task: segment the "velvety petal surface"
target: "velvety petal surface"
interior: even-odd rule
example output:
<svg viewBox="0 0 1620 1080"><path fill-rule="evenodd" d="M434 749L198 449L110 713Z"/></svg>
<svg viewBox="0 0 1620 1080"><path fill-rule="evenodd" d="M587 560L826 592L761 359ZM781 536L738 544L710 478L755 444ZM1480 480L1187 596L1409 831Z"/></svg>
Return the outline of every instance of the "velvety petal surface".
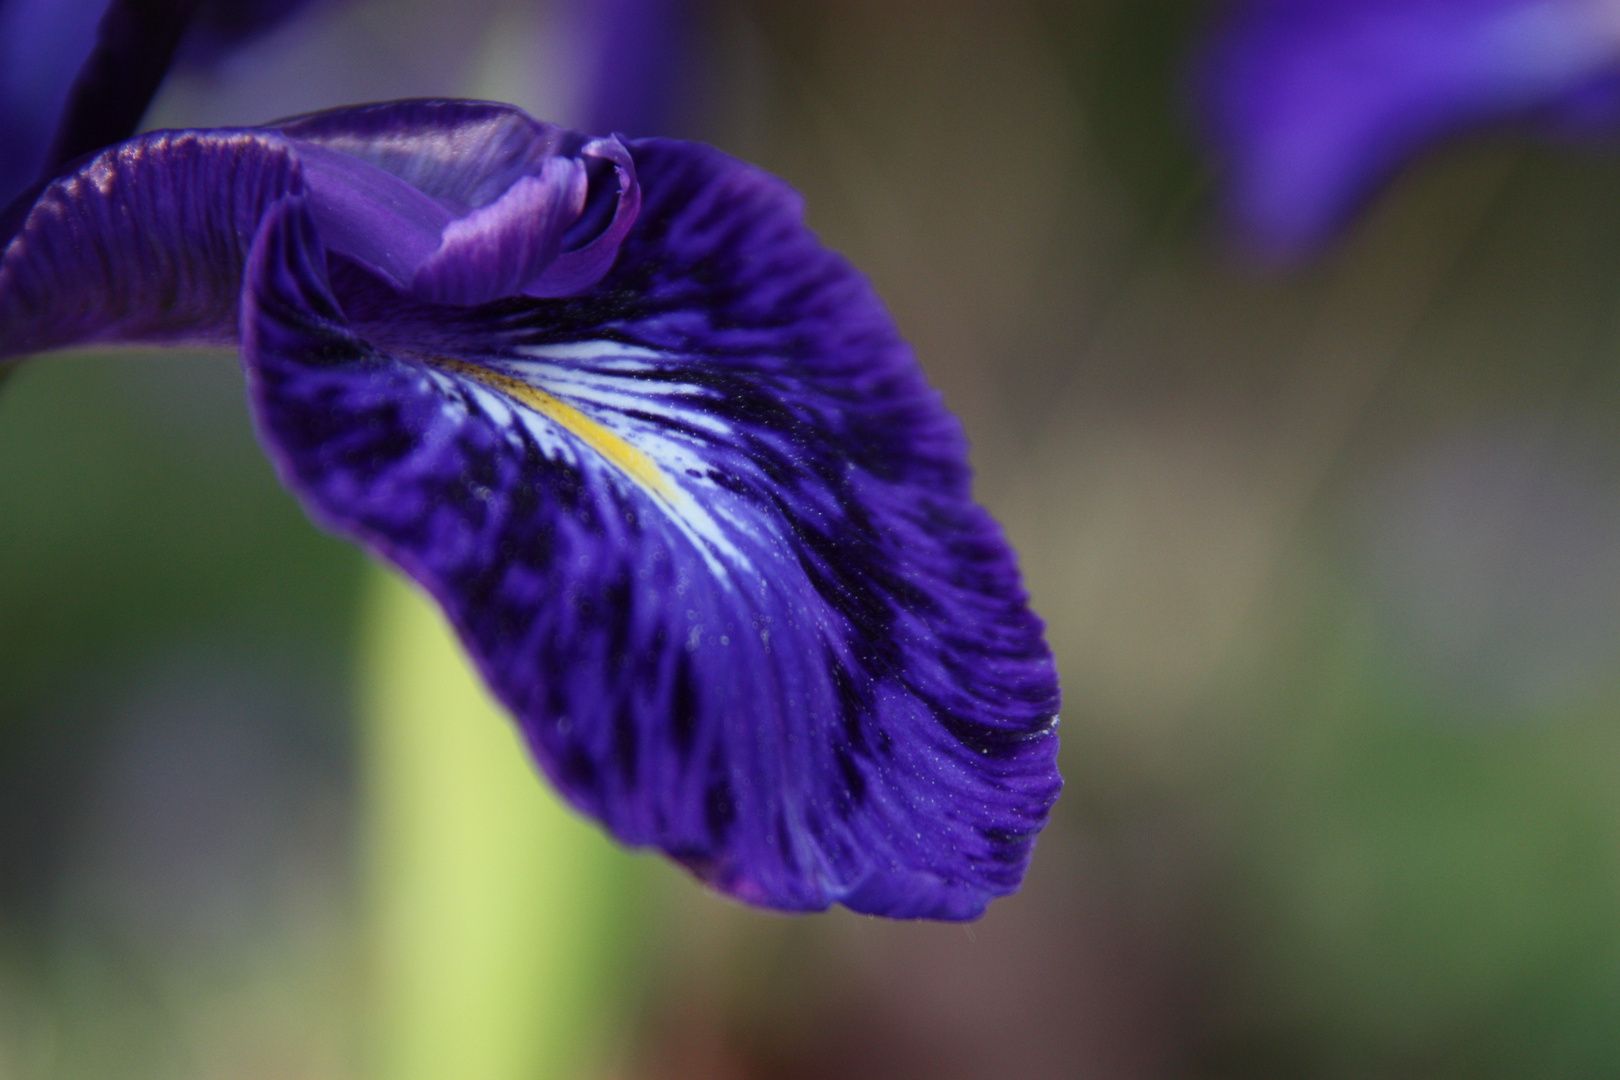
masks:
<svg viewBox="0 0 1620 1080"><path fill-rule="evenodd" d="M971 501L964 441L865 281L803 228L797 197L776 180L707 148L675 142L586 140L492 105L417 103L306 118L271 131L155 135L101 156L45 192L0 262L0 356L71 339L170 335L175 297L198 308L235 294L254 416L282 475L317 519L396 562L440 601L494 692L513 711L539 762L570 800L626 842L663 848L718 888L753 903L800 911L836 904L898 917L969 918L1018 885L1058 787L1055 671L998 526ZM510 289L533 269L519 236L544 247L577 205L546 272L574 254L572 294L456 302ZM443 213L439 247L422 243L393 268L362 240L402 219L401 237L429 236ZM213 211L175 225L192 174L214 179ZM437 254L453 290L420 289L416 275ZM148 271L130 282L94 269L138 264ZM237 325L233 309L197 317L216 329ZM331 208L353 198L358 218Z"/></svg>
<svg viewBox="0 0 1620 1080"><path fill-rule="evenodd" d="M1262 249L1284 257L1325 238L1406 157L1434 139L1480 123L1530 118L1552 125L1603 126L1620 121L1620 8L1587 0L1245 0L1217 30L1198 77L1197 94L1212 139L1227 165L1230 203L1236 220Z"/></svg>

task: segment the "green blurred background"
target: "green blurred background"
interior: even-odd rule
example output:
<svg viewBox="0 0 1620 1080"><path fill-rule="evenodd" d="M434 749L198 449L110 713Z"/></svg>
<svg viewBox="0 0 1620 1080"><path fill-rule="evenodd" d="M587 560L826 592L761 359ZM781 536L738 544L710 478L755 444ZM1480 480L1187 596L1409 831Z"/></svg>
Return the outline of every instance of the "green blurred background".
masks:
<svg viewBox="0 0 1620 1080"><path fill-rule="evenodd" d="M717 0L694 11L675 130L765 165L806 193L812 226L870 275L973 439L980 495L1012 533L1065 678L1065 792L1023 890L970 927L763 915L714 898L656 859L619 852L550 800L420 599L305 520L253 443L233 356L203 353L62 356L27 365L0 396L0 1080L129 1078L801 1080L1620 1076L1620 232L1620 159L1497 133L1440 149L1410 168L1331 253L1287 276L1247 268L1224 239L1184 98L1185 60L1207 10L1193 3L1128 0ZM252 122L323 105L411 94L498 96L565 122L580 111L564 11L520 0L358 0L304 16L215 74L174 80L153 124Z"/></svg>

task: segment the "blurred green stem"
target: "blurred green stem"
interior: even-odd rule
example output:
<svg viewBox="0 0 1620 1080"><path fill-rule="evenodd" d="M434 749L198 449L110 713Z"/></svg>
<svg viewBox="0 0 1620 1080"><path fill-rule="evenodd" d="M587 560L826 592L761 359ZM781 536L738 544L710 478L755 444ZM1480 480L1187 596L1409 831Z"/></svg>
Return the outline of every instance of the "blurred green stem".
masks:
<svg viewBox="0 0 1620 1080"><path fill-rule="evenodd" d="M368 1065L374 1080L562 1080L599 1068L609 1030L623 1026L612 1012L625 1010L628 944L634 940L631 858L557 800L535 769L511 721L490 701L435 607L394 575L374 570L367 601L363 687L363 828L367 928L373 961L364 1005L371 1023Z"/></svg>

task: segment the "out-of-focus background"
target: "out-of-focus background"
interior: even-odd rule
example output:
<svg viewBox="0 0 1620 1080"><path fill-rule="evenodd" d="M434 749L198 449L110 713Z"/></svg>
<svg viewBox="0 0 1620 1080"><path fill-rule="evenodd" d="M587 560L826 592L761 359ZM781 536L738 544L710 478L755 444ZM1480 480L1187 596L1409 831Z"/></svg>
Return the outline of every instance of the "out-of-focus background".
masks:
<svg viewBox="0 0 1620 1080"><path fill-rule="evenodd" d="M807 195L811 225L870 275L973 440L980 494L1013 535L1065 680L1064 794L1023 889L968 927L761 914L715 898L657 859L620 852L553 803L417 598L351 549L311 528L256 447L228 353L73 355L28 364L0 396L0 1080L185 1078L503 1080L1145 1080L1149 1078L1590 1077L1620 1073L1620 165L1612 154L1492 133L1422 157L1323 258L1288 274L1260 272L1233 254L1190 120L1185 63L1208 9L1174 0L715 0L691 6L666 39L681 52L662 123L775 170ZM497 97L576 123L594 64L570 8L521 0L357 0L316 6L213 70L171 78L151 125L244 123L357 100L437 94Z"/></svg>

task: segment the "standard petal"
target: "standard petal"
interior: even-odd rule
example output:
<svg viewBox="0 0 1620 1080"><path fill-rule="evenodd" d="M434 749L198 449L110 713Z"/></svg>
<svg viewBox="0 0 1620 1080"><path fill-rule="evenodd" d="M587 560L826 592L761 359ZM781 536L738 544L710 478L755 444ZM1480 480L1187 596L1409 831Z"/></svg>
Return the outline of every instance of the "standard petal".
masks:
<svg viewBox="0 0 1620 1080"><path fill-rule="evenodd" d="M521 177L539 173L546 159L573 153L588 140L563 128L537 121L514 107L487 102L423 100L390 102L327 111L284 120L271 126L284 134L369 163L401 179L458 214L494 202Z"/></svg>
<svg viewBox="0 0 1620 1080"><path fill-rule="evenodd" d="M1614 82L1620 70L1620 22L1607 5L1570 0L1246 0L1216 33L1197 84L1212 141L1229 166L1229 196L1235 219L1262 249L1287 257L1318 242L1339 225L1376 184L1425 143L1475 124L1534 116L1570 127L1612 122L1619 117Z"/></svg>
<svg viewBox="0 0 1620 1080"><path fill-rule="evenodd" d="M540 763L572 801L628 843L659 846L719 888L752 903L804 911L839 902L860 911L903 917L974 918L991 898L1015 890L1057 790L1054 669L999 528L970 500L964 441L865 282L802 227L795 196L773 179L703 147L649 140L630 147L645 201L605 280L570 300L510 300L472 309L421 304L346 261L327 265L316 217L298 198L280 202L255 241L244 301L244 354L258 426L283 476L317 518L395 561L441 602L497 696L514 711Z"/></svg>
<svg viewBox="0 0 1620 1080"><path fill-rule="evenodd" d="M497 200L455 220L445 229L439 249L416 270L409 293L414 296L441 303L476 304L518 294L536 286L559 257L567 230L585 208L588 183L585 165L577 159L551 158L545 162L539 175L524 175Z"/></svg>
<svg viewBox="0 0 1620 1080"><path fill-rule="evenodd" d="M331 164L311 184L328 247L354 257L418 300L469 305L520 293L540 297L569 296L592 286L606 274L639 210L640 194L629 153L617 138L591 139L534 120L512 107L481 102L429 101L389 103L298 117L275 126L280 132L326 151ZM399 183L384 220L379 193L388 189L387 181L368 174L373 167Z"/></svg>

